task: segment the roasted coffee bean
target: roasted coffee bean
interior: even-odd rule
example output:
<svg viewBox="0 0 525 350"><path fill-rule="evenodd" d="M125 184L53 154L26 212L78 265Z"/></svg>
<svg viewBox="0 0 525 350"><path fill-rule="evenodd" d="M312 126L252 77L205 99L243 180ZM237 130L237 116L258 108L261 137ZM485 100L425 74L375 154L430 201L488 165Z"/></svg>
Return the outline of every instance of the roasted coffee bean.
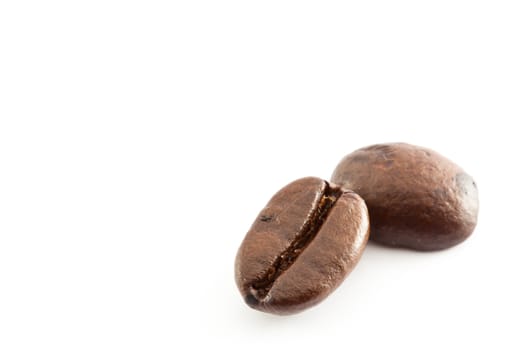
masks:
<svg viewBox="0 0 525 350"><path fill-rule="evenodd" d="M436 152L429 149L402 143L375 145L360 149L344 157L333 173L331 181L340 186L353 190L365 200L369 210L371 230L370 239L386 245L426 251L445 249L464 241L473 231L477 223L478 205L478 191L474 180L458 166Z"/></svg>
<svg viewBox="0 0 525 350"><path fill-rule="evenodd" d="M355 193L332 185L321 179L309 177L291 183L276 193L258 216L238 250L235 265L235 280L246 303L252 308L275 314L289 314L299 312L320 302L332 292L344 279L357 263L367 242L369 233L369 225L367 209L363 200Z"/></svg>

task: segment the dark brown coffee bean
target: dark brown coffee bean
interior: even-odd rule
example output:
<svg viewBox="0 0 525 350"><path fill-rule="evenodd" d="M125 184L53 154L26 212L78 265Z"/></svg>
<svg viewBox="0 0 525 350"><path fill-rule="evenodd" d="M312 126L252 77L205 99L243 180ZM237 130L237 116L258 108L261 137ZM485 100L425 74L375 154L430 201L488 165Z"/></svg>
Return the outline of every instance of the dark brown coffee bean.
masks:
<svg viewBox="0 0 525 350"><path fill-rule="evenodd" d="M235 276L237 285L247 304L255 309L276 314L289 314L301 311L318 303L330 294L344 279L357 263L367 242L369 233L369 225L367 209L362 199L352 191L343 190L320 179L310 177L295 181L283 188L274 196L260 213L246 236L238 251L235 264Z"/></svg>
<svg viewBox="0 0 525 350"><path fill-rule="evenodd" d="M339 164L333 173L331 181L356 192L365 200L369 210L371 230L370 239L391 246L408 248L427 251L444 249L455 245L465 240L473 231L476 225L478 210L478 192L474 180L458 166L436 152L429 149L402 143L375 145L360 149L346 156Z"/></svg>

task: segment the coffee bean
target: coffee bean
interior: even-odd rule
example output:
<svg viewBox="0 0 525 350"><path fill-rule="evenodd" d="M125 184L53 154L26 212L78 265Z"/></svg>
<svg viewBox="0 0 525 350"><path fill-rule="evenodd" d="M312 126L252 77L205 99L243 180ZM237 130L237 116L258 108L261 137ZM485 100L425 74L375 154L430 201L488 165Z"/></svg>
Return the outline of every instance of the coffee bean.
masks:
<svg viewBox="0 0 525 350"><path fill-rule="evenodd" d="M432 150L403 143L375 145L360 149L346 156L339 164L333 173L331 181L345 188L353 190L365 200L369 210L371 230L370 239L386 245L426 251L445 249L464 241L473 231L477 223L478 205L478 194L477 187L471 176L464 172L459 166Z"/></svg>
<svg viewBox="0 0 525 350"><path fill-rule="evenodd" d="M238 251L235 264L235 276L238 287L247 304L255 309L276 314L289 314L299 312L320 302L332 292L344 279L357 263L368 240L369 226L367 209L362 199L352 191L342 189L317 178L302 178L291 183L276 193L258 216L247 234Z"/></svg>

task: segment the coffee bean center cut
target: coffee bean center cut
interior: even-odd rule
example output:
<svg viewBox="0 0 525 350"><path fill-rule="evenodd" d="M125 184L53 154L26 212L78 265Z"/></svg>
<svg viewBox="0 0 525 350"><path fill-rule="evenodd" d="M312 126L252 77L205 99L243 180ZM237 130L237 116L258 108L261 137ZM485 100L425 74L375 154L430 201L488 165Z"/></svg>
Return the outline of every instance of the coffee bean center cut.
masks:
<svg viewBox="0 0 525 350"><path fill-rule="evenodd" d="M286 250L279 254L277 258L264 275L253 283L251 288L252 296L259 300L263 300L268 294L272 286L279 276L290 267L313 240L328 216L331 209L342 194L341 189L331 187L327 182L325 188L319 200L316 204L316 208L295 237ZM270 217L265 216L260 218L261 221L266 222L270 221Z"/></svg>

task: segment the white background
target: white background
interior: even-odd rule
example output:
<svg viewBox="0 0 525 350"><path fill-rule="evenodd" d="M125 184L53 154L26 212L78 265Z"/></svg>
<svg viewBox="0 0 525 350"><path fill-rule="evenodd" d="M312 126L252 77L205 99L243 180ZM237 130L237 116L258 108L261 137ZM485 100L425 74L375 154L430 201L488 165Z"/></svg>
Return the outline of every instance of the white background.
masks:
<svg viewBox="0 0 525 350"><path fill-rule="evenodd" d="M523 178L525 95L525 5L522 0L360 1L0 1L0 349L181 349L202 346L231 349L328 348L383 349L524 348L524 182ZM234 284L233 263L237 248L258 213L274 193L292 180L309 175L327 178L343 155L372 143L402 141L430 147L455 161L476 178L480 193L479 224L471 238L458 247L438 253L419 253L369 245L356 269L336 292L316 307L295 316L279 317L254 311L245 306Z"/></svg>

